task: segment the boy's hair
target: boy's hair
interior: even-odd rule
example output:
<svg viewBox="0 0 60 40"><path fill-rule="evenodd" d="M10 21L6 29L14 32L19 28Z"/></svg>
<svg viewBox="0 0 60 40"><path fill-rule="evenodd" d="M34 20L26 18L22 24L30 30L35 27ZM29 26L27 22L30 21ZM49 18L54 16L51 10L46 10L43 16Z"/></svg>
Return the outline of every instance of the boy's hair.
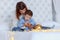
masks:
<svg viewBox="0 0 60 40"><path fill-rule="evenodd" d="M29 16L33 16L33 12L31 10L27 10L25 13L25 15L28 14Z"/></svg>

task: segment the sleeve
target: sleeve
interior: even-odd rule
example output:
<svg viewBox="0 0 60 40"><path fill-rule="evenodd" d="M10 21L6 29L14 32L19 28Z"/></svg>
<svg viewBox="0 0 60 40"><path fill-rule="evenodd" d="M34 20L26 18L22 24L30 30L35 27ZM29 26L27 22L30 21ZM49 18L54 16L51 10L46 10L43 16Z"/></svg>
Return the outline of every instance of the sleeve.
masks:
<svg viewBox="0 0 60 40"><path fill-rule="evenodd" d="M18 21L17 26L21 28L22 26L23 28L24 22L22 19Z"/></svg>
<svg viewBox="0 0 60 40"><path fill-rule="evenodd" d="M32 18L30 23L34 26L36 25L36 23Z"/></svg>

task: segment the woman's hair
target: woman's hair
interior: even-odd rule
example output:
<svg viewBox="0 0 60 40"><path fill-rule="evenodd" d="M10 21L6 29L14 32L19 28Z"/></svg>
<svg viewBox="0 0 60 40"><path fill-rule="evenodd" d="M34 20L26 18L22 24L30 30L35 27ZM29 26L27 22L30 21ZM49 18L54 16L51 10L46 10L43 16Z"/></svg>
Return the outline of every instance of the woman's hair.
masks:
<svg viewBox="0 0 60 40"><path fill-rule="evenodd" d="M18 11L20 10L23 10L25 7L27 11L27 8L24 2L20 1L22 2L18 2L16 5L16 16L19 21L19 16L22 14Z"/></svg>

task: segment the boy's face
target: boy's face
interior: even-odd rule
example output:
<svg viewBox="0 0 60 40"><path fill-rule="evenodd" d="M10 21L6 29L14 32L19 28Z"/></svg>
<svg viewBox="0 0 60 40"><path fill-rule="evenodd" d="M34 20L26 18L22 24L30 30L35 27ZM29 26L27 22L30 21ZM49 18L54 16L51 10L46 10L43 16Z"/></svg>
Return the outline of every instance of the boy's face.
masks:
<svg viewBox="0 0 60 40"><path fill-rule="evenodd" d="M27 14L25 16L25 20L27 20L27 21L31 19L32 16L31 16Z"/></svg>

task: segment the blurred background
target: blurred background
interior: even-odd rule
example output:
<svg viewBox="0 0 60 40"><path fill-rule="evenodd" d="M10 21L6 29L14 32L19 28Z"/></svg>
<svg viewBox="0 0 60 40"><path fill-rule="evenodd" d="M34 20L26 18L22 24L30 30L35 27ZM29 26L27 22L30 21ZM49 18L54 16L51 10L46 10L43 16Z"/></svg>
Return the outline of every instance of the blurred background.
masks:
<svg viewBox="0 0 60 40"><path fill-rule="evenodd" d="M15 10L16 10L16 4L17 2L22 1L27 5L28 9L31 9L33 12L34 15L33 15L33 17L37 23L43 24L42 25L48 25L48 26L51 26L53 24L53 25L57 25L56 28L60 28L60 0L0 0L0 25L2 26L2 25L5 25L6 27L3 27L3 28L1 27L3 29L3 28L7 28L8 29L7 27L9 27L9 31L11 27L13 27L16 26L17 23L16 23L17 19L16 19L16 13L15 13ZM8 25L8 26L7 26ZM59 26L58 26L59 25Z"/></svg>

